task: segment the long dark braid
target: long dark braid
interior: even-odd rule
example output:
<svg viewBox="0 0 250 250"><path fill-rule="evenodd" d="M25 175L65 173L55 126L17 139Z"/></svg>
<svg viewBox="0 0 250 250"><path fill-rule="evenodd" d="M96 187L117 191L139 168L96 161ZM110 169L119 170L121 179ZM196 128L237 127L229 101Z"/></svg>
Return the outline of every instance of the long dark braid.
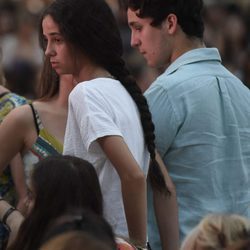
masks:
<svg viewBox="0 0 250 250"><path fill-rule="evenodd" d="M125 62L120 57L120 61L112 65L113 66L107 69L115 78L121 82L121 83L126 89L135 102L138 108L144 133L144 137L148 150L150 154L151 161L149 169L149 174L148 174L150 182L153 188L154 188L161 192L166 194L170 194L170 192L166 185L162 172L156 159L155 148L155 142L154 125L152 121L152 117L150 112L146 98L143 95L141 90L137 84L135 80L130 74L125 65Z"/></svg>
<svg viewBox="0 0 250 250"><path fill-rule="evenodd" d="M39 32L41 44L43 47L42 19L47 15L51 15L60 28L60 31L66 40L95 63L104 68L116 78L126 89L135 102L138 108L144 133L145 141L151 158L151 162L149 170L149 177L152 187L165 194L170 193L167 187L162 173L155 157L155 142L154 127L147 102L136 82L129 72L126 68L124 60L122 59L123 49L121 37L115 18L107 4L104 0L55 0L44 12L41 19Z"/></svg>

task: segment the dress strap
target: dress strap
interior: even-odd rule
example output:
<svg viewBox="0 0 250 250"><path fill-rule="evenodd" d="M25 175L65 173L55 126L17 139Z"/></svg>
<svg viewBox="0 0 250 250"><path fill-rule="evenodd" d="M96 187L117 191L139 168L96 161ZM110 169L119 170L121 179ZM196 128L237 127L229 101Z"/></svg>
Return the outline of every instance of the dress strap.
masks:
<svg viewBox="0 0 250 250"><path fill-rule="evenodd" d="M29 103L29 105L31 108L32 112L35 125L38 136L39 134L39 133L42 128L42 126L40 118L37 111L35 110L33 104L31 103Z"/></svg>

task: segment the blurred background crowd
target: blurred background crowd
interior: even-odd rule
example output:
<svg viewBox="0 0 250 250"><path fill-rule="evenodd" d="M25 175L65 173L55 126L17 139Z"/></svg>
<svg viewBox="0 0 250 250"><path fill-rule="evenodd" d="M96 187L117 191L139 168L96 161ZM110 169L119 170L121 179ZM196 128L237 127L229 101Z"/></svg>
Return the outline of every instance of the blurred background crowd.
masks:
<svg viewBox="0 0 250 250"><path fill-rule="evenodd" d="M40 13L45 6L51 2L51 0L0 0L0 45L3 53L2 62L9 89L19 94L32 99L36 97L35 91L37 82L39 78L39 74L43 59L43 54L39 47L37 33L37 25ZM232 73L236 75L250 88L250 0L204 0L205 6L204 16L205 24L205 31L204 38L207 47L217 47L221 54L223 63ZM123 39L125 52L124 56L132 73L136 78L142 89L144 91L159 73L147 67L142 57L134 50L130 46L130 32L127 25L126 13L119 8L119 0L106 0L110 5L118 21Z"/></svg>

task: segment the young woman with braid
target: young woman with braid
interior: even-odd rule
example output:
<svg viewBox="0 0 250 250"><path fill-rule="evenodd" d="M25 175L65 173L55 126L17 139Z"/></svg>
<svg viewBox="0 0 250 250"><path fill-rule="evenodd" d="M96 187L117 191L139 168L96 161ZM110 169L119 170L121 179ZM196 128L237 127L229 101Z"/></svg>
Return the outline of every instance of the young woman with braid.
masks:
<svg viewBox="0 0 250 250"><path fill-rule="evenodd" d="M40 26L40 40L46 55L50 60L52 66L59 75L66 74L72 74L78 83L71 93L69 99L69 110L64 145L64 153L84 158L93 164L98 174L104 200L104 216L112 226L116 234L125 237L129 237L132 242L140 248L146 248L147 236L147 225L146 182L150 160L149 176L155 195L156 213L163 239L168 238L164 235L171 235L173 241L178 240L176 199L171 181L164 168L160 167L156 158L154 140L154 129L147 103L135 81L129 74L122 58L122 43L115 19L110 9L104 0L54 0L42 14ZM170 242L163 241L164 250L171 246ZM169 210L169 217L162 212ZM169 189L172 194L168 196Z"/></svg>

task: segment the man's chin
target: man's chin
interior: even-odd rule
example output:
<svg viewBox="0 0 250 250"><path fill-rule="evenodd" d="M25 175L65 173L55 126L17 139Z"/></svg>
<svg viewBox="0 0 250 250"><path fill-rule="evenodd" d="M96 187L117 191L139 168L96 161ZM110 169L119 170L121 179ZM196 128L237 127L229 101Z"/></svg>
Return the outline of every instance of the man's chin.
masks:
<svg viewBox="0 0 250 250"><path fill-rule="evenodd" d="M157 67L156 66L155 63L151 62L153 61L146 60L148 67L153 68Z"/></svg>

